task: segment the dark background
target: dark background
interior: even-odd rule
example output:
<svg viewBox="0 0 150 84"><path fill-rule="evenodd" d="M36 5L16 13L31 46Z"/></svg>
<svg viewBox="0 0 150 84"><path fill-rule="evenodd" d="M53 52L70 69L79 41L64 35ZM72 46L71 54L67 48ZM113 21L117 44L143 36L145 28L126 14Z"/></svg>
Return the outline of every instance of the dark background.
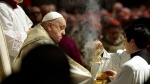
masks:
<svg viewBox="0 0 150 84"><path fill-rule="evenodd" d="M39 6L43 4L51 4L51 3L56 5L58 10L62 8L66 9L68 11L72 11L72 10L77 8L81 10L79 11L83 11L85 7L85 2L88 0L31 0L33 6L34 5ZM101 8L105 8L111 12L113 4L116 2L120 2L126 7L132 8L133 7L139 7L141 5L146 5L149 9L150 5L149 7L150 3L150 0L99 0L98 2L101 6Z"/></svg>

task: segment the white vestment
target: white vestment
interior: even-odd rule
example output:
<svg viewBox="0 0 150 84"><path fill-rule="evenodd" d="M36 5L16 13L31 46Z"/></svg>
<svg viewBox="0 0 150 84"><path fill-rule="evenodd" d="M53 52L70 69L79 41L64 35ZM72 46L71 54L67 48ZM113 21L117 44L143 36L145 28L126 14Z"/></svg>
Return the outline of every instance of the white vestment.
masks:
<svg viewBox="0 0 150 84"><path fill-rule="evenodd" d="M150 65L148 65L148 64L144 59L139 56L136 56L134 57L130 60L123 64L123 66L121 70L113 81L112 81L108 84L144 84L145 80L146 82L150 76Z"/></svg>
<svg viewBox="0 0 150 84"><path fill-rule="evenodd" d="M1 25L1 21L0 23L0 41L1 39L0 46L0 83L1 81L1 77L3 80L3 77L6 77L11 74L11 68L9 56L6 44L6 40L4 34L3 35L3 30Z"/></svg>
<svg viewBox="0 0 150 84"><path fill-rule="evenodd" d="M32 23L30 19L29 19L21 7L18 4L18 8L14 9L9 5L6 3L2 1L0 1L0 21L1 21L4 32L6 39L8 49L11 61L16 57L19 52L20 48L22 45L22 44L26 38L27 37L26 30L27 32L30 27L31 29Z"/></svg>
<svg viewBox="0 0 150 84"><path fill-rule="evenodd" d="M105 52L104 53L108 53L109 54L111 58L106 69L104 70L109 70L109 69L119 72L122 67L122 65L126 62L131 59L130 55L128 54L127 54L126 50L119 50L115 53L111 53ZM104 54L104 55L105 55L106 54Z"/></svg>

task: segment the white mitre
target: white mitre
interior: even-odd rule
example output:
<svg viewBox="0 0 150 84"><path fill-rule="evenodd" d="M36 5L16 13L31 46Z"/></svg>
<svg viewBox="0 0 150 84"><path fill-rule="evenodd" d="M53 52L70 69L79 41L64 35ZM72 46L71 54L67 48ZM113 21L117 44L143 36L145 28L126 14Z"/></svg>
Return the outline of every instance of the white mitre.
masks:
<svg viewBox="0 0 150 84"><path fill-rule="evenodd" d="M56 12L50 12L48 13L43 17L42 22L46 21L51 20L57 19L63 17L60 13Z"/></svg>

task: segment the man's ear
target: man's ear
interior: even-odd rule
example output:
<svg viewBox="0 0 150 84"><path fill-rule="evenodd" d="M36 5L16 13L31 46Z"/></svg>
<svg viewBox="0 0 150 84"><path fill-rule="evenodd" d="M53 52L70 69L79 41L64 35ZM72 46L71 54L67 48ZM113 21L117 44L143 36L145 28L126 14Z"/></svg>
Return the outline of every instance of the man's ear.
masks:
<svg viewBox="0 0 150 84"><path fill-rule="evenodd" d="M131 39L130 42L132 46L136 44L135 43L134 39Z"/></svg>
<svg viewBox="0 0 150 84"><path fill-rule="evenodd" d="M47 27L48 25L48 30L51 31L52 29L53 22L52 24L52 22L48 22Z"/></svg>

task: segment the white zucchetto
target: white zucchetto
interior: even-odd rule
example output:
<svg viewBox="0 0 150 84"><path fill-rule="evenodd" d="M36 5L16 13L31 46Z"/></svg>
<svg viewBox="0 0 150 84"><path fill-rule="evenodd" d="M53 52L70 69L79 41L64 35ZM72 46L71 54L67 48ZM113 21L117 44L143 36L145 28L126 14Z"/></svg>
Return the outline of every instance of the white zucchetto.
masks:
<svg viewBox="0 0 150 84"><path fill-rule="evenodd" d="M51 20L57 19L63 17L60 13L56 12L50 12L48 13L43 17L42 22L46 21Z"/></svg>

